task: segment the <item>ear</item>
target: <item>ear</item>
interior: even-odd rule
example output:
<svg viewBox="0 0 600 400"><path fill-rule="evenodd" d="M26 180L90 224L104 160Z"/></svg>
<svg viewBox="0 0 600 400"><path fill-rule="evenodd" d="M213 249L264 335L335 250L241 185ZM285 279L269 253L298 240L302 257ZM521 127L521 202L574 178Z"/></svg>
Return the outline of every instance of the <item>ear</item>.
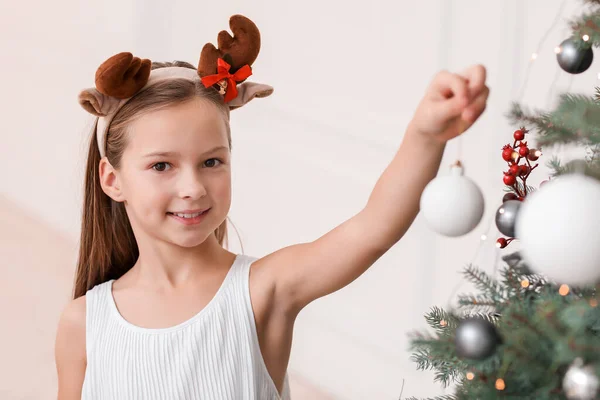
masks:
<svg viewBox="0 0 600 400"><path fill-rule="evenodd" d="M255 98L262 98L270 96L273 92L274 88L268 85L247 81L237 85L238 95L228 103L230 110L234 110L243 106Z"/></svg>
<svg viewBox="0 0 600 400"><path fill-rule="evenodd" d="M99 168L100 184L102 189L105 193L108 196L112 199L117 202L121 202L125 201L120 182L117 172L105 156L100 161Z"/></svg>
<svg viewBox="0 0 600 400"><path fill-rule="evenodd" d="M86 111L96 116L105 116L109 114L117 108L120 100L113 97L104 95L94 88L89 88L80 92L78 97L79 103Z"/></svg>

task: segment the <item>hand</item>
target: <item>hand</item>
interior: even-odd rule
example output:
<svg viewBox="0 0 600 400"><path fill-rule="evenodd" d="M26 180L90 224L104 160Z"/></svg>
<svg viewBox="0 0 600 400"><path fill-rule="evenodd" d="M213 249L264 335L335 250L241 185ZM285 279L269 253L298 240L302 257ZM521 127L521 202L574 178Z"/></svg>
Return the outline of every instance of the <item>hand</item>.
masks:
<svg viewBox="0 0 600 400"><path fill-rule="evenodd" d="M486 69L481 65L475 65L468 68L461 74L455 74L445 71L439 72L432 81L419 105L411 122L411 126L419 133L440 142L445 142L463 133L476 121L486 108L486 104L490 89L485 85L486 75Z"/></svg>

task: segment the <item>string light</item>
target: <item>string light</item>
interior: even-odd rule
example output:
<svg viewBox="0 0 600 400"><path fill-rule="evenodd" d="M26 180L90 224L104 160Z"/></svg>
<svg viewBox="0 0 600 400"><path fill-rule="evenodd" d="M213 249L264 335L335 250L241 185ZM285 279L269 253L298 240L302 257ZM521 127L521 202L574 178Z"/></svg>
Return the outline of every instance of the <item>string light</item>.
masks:
<svg viewBox="0 0 600 400"><path fill-rule="evenodd" d="M521 281L521 285L524 289L525 288L529 287L530 283L528 279L524 279Z"/></svg>
<svg viewBox="0 0 600 400"><path fill-rule="evenodd" d="M468 372L466 375L467 380L473 380L475 376L473 372Z"/></svg>
<svg viewBox="0 0 600 400"><path fill-rule="evenodd" d="M441 319L440 324L442 327L446 327L447 325L447 321L443 320L442 321Z"/></svg>
<svg viewBox="0 0 600 400"><path fill-rule="evenodd" d="M559 289L559 294L562 296L566 296L569 292L570 290L568 285L564 284L562 284Z"/></svg>
<svg viewBox="0 0 600 400"><path fill-rule="evenodd" d="M590 299L589 302L590 306L594 308L598 306L598 300L594 298Z"/></svg>
<svg viewBox="0 0 600 400"><path fill-rule="evenodd" d="M538 44L537 49L532 53L531 57L531 61L535 60L537 57L537 53L541 51L544 43L554 28L561 20L562 14L568 0L563 0L557 12L551 25L547 30L540 40ZM521 101L525 93L525 88L527 84L533 63L533 62L529 62L526 69L524 81L521 86L518 97L518 102ZM553 82L552 86L555 84Z"/></svg>
<svg viewBox="0 0 600 400"><path fill-rule="evenodd" d="M563 49L559 46L556 46L554 50L556 54L559 54L562 50Z"/></svg>
<svg viewBox="0 0 600 400"><path fill-rule="evenodd" d="M506 386L504 381L502 378L498 378L495 383L495 388L500 391L504 390Z"/></svg>
<svg viewBox="0 0 600 400"><path fill-rule="evenodd" d="M482 234L481 236L481 240L484 241L487 239L487 235L486 234Z"/></svg>
<svg viewBox="0 0 600 400"><path fill-rule="evenodd" d="M585 33L582 37L583 40L587 42L590 38L590 36L586 34Z"/></svg>

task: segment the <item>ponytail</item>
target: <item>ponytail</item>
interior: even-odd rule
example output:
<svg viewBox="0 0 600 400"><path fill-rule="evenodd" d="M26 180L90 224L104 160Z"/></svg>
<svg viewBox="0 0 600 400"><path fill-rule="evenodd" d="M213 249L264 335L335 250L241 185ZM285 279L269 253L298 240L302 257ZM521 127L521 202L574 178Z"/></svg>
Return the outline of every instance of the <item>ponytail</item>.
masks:
<svg viewBox="0 0 600 400"><path fill-rule="evenodd" d="M139 252L123 203L116 202L104 193L100 185L99 170L100 155L96 138L96 128L90 140L84 187L84 196L79 254L76 271L75 284L73 296L75 298L85 295L86 291L98 284L113 279L117 279L130 269L138 258Z"/></svg>

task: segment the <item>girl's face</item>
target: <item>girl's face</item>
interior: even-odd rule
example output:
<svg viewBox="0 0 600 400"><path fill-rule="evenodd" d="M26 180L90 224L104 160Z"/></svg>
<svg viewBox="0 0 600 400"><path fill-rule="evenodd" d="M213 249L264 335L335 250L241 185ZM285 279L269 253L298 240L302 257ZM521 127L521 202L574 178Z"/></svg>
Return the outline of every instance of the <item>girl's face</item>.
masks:
<svg viewBox="0 0 600 400"><path fill-rule="evenodd" d="M199 98L178 105L145 114L132 123L128 132L128 143L123 155L121 168L117 173L123 200L136 237L142 232L146 235L185 247L192 247L201 244L226 219L231 203L231 182L230 155L225 118L215 105ZM202 216L195 217L200 211L206 211Z"/></svg>

